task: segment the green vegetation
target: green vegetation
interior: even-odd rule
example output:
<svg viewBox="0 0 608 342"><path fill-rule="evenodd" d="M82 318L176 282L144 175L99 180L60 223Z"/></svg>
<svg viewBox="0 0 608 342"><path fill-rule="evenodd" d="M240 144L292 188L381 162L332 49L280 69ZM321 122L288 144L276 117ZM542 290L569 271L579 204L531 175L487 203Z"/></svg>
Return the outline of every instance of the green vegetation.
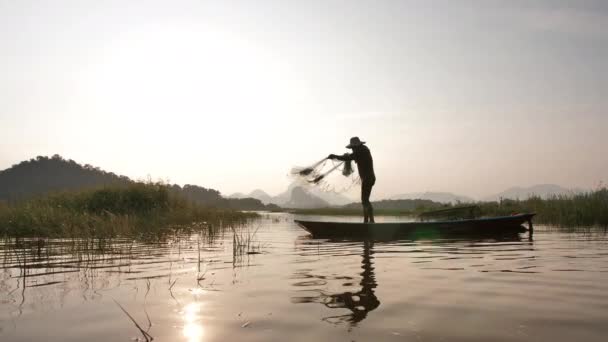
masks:
<svg viewBox="0 0 608 342"><path fill-rule="evenodd" d="M76 192L64 192L12 204L0 203L0 236L10 237L33 236L37 237L88 238L106 238L118 236L129 236L160 232L168 228L180 226L211 229L223 225L237 225L256 215L252 213L244 213L231 210L204 207L171 192L171 187L160 183L133 183L126 186L114 186Z"/></svg>
<svg viewBox="0 0 608 342"><path fill-rule="evenodd" d="M534 197L524 200L510 200L506 199L496 202L479 202L475 204L481 209L477 214L484 216L500 216L531 212L538 213L533 222L558 226L580 227L585 226L608 226L608 188L603 187L595 191L570 195L555 195L545 199ZM428 210L447 209L462 206L460 203L453 205L420 200L402 200L398 201L381 201L373 203L376 215L405 216L416 216ZM362 215L360 204L356 203L341 207L295 210L295 214L320 215Z"/></svg>
<svg viewBox="0 0 608 342"><path fill-rule="evenodd" d="M104 171L99 168L87 164L81 165L72 160L65 159L57 154L50 158L41 156L17 164L8 169L0 171L0 201L17 202L59 191L81 191L85 189L97 189L101 187L128 187L137 183L127 177ZM166 186L170 193L202 206L238 210L277 210L275 205L265 205L259 200L252 198L243 198L237 199L225 198L216 190L195 185L188 184L181 186L175 184Z"/></svg>
<svg viewBox="0 0 608 342"><path fill-rule="evenodd" d="M532 212L538 213L533 221L540 223L561 226L577 227L584 226L608 226L608 188L604 187L592 192L570 195L557 195L544 199L535 196L525 200L503 200L499 202L481 202L477 204L481 207L482 214L486 216L509 215L513 213Z"/></svg>
<svg viewBox="0 0 608 342"><path fill-rule="evenodd" d="M342 216L362 216L362 208L357 209L344 207L329 207L325 208L303 209L298 209L290 210L291 213L302 215L319 215ZM420 213L414 210L400 209L376 209L374 206L374 215L379 216L413 216ZM359 207L361 206L359 203Z"/></svg>
<svg viewBox="0 0 608 342"><path fill-rule="evenodd" d="M408 216L417 215L425 211L439 209L450 206L428 200L416 199L403 199L401 200L384 200L373 202L374 210L374 215L397 216ZM297 214L316 215L332 215L355 216L362 215L361 203L352 203L341 207L332 207L312 209L297 209L292 212Z"/></svg>

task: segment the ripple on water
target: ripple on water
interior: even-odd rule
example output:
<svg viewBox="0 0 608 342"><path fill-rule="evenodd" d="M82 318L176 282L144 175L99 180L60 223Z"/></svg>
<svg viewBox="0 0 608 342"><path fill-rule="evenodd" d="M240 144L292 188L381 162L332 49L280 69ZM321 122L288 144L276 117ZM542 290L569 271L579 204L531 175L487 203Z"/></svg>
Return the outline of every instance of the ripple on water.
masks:
<svg viewBox="0 0 608 342"><path fill-rule="evenodd" d="M603 341L608 334L608 241L605 235L562 233L537 227L533 241L525 235L510 240L466 239L375 241L337 241L312 239L291 222L291 215L272 214L254 225L260 227L252 238L255 253L234 246L232 232L227 231L208 240L196 235L173 236L164 240L152 242L118 239L108 244L104 251L79 249L77 241L49 240L39 252L36 243L6 241L0 242L0 341L46 340L51 341L125 341L141 335L130 320L112 301L119 301L140 325L148 328L157 341L217 341L232 340L289 341L330 340L526 341L533 340L570 341Z"/></svg>

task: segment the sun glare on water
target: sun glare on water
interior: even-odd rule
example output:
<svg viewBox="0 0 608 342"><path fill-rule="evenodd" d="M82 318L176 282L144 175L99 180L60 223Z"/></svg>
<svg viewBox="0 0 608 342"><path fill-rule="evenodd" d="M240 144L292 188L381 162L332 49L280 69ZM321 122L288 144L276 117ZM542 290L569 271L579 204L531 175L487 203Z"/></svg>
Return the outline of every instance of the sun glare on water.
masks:
<svg viewBox="0 0 608 342"><path fill-rule="evenodd" d="M200 321L200 311L201 303L190 303L183 308L182 316L184 323L183 332L183 336L190 342L196 342L201 341L204 336L204 328Z"/></svg>

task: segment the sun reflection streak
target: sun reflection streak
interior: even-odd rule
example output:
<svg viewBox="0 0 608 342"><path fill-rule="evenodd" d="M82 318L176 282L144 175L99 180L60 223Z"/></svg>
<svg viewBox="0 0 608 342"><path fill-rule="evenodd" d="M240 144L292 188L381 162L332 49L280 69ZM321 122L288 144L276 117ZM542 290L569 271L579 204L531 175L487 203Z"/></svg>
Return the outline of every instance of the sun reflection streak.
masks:
<svg viewBox="0 0 608 342"><path fill-rule="evenodd" d="M202 341L204 334L204 329L200 321L200 303L193 302L185 306L182 313L184 322L183 333L184 337L190 342L195 342Z"/></svg>

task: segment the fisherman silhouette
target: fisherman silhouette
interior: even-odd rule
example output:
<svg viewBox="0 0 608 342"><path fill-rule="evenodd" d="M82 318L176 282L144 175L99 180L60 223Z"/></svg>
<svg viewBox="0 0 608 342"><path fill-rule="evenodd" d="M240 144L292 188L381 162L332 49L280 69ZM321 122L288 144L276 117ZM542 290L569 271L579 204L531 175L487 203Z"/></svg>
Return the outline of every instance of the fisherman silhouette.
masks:
<svg viewBox="0 0 608 342"><path fill-rule="evenodd" d="M352 149L353 153L348 153L341 156L331 154L327 157L330 159L335 159L343 161L349 161L353 160L356 162L360 178L362 182L361 187L361 198L364 216L364 223L374 223L373 208L370 201L370 197L372 188L375 183L376 179L373 167L373 160L369 148L357 137L352 137L349 144L346 148Z"/></svg>

